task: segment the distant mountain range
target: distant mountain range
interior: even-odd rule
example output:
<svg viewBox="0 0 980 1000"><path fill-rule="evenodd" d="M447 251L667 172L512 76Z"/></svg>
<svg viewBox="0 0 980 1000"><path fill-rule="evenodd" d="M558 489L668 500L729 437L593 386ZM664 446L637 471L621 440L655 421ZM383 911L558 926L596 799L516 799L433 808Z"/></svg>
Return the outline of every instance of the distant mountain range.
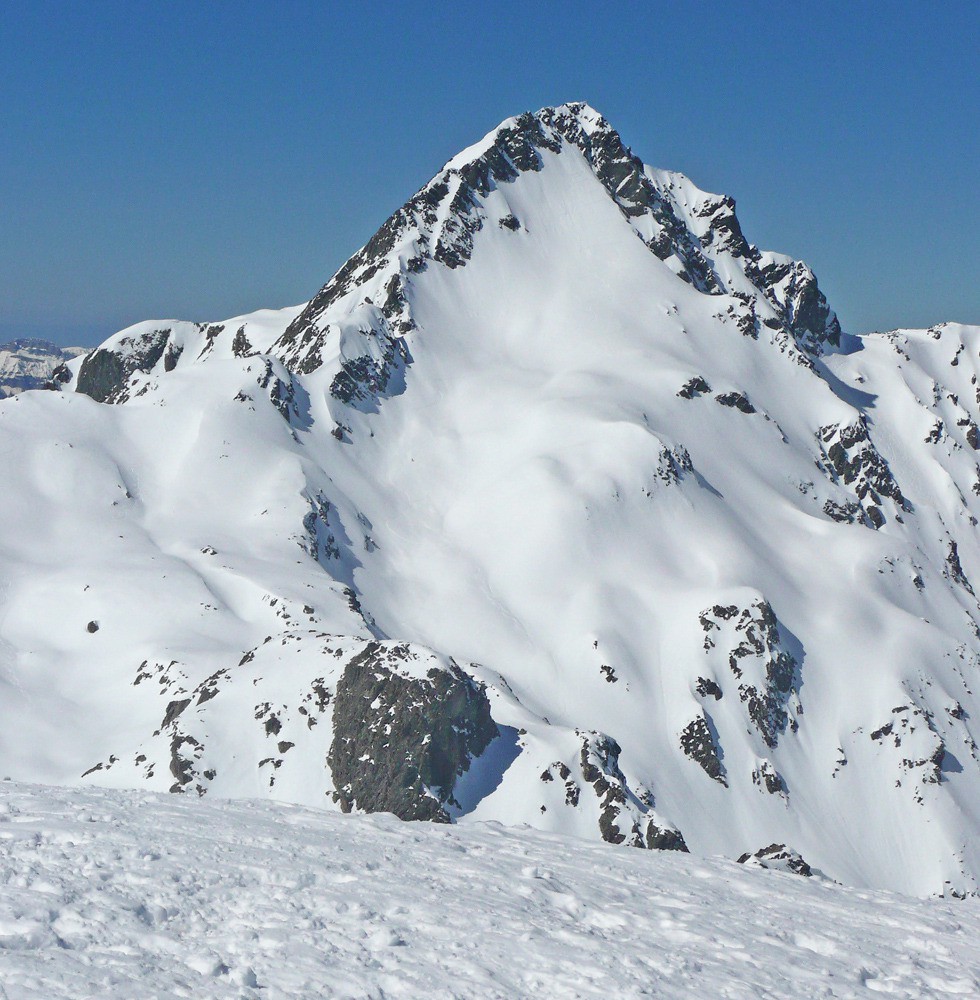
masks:
<svg viewBox="0 0 980 1000"><path fill-rule="evenodd" d="M86 352L86 348L78 347L62 348L46 339L22 338L0 345L0 398L13 395L28 389L43 388L58 366Z"/></svg>
<svg viewBox="0 0 980 1000"><path fill-rule="evenodd" d="M980 873L980 545L980 328L951 324L858 337L846 335L807 265L747 241L730 198L701 191L685 176L645 165L598 112L579 102L512 117L448 162L306 304L209 323L154 320L125 329L94 350L45 371L54 392L29 393L0 404L0 771L20 779L270 798L444 822L493 820L640 847L772 860L804 874L813 867L842 882L927 894L975 893Z"/></svg>

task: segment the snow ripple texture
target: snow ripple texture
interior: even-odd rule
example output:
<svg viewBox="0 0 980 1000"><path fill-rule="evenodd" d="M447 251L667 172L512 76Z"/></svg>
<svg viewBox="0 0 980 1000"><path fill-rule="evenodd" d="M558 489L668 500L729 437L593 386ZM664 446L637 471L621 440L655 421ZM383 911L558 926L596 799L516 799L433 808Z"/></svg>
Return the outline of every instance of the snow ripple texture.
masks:
<svg viewBox="0 0 980 1000"><path fill-rule="evenodd" d="M270 802L201 800L128 791L62 789L5 782L0 790L0 998L25 998L302 997L858 997L873 992L912 998L980 995L980 901L915 900L713 860L625 849L491 824L452 827L402 823L388 816L348 816Z"/></svg>

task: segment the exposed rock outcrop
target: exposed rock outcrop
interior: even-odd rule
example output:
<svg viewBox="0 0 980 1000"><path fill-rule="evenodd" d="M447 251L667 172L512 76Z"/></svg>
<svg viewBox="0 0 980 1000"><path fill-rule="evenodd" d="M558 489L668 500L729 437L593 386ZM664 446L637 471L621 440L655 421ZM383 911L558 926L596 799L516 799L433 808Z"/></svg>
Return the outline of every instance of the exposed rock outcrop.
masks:
<svg viewBox="0 0 980 1000"><path fill-rule="evenodd" d="M424 677L407 676L399 670L399 661L406 658L409 650L403 645L372 642L348 664L337 685L333 714L334 736L327 759L335 782L335 796L343 811L390 812L405 820L450 821L446 806L451 800L456 779L469 769L471 759L479 756L499 733L490 713L484 689L453 663L446 669L430 669Z"/></svg>

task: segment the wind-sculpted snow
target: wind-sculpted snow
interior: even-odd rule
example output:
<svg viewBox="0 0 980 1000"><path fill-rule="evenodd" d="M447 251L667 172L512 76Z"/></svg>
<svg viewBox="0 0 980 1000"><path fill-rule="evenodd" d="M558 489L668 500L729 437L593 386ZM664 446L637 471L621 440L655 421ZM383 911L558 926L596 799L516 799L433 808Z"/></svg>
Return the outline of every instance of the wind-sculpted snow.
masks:
<svg viewBox="0 0 980 1000"><path fill-rule="evenodd" d="M750 245L727 198L702 193L683 176L645 166L595 110L575 103L512 118L448 162L307 304L208 323L149 321L121 331L51 381L61 392L25 393L0 405L0 766L15 778L169 789L187 796L267 798L468 823L491 820L630 846L740 857L774 849L842 882L928 894L976 892L980 875L980 604L980 329L955 325L846 338L807 266Z"/></svg>
<svg viewBox="0 0 980 1000"><path fill-rule="evenodd" d="M354 817L256 801L233 803L94 789L74 790L7 783L0 786L0 994L13 1000L54 1000L93 996L113 1000L189 997L236 998L523 998L690 997L853 998L880 993L910 1000L978 995L980 966L975 945L980 926L977 900L917 900L836 886L784 845L772 844L741 864L674 853L652 854L492 824L458 827L398 822L390 817Z"/></svg>

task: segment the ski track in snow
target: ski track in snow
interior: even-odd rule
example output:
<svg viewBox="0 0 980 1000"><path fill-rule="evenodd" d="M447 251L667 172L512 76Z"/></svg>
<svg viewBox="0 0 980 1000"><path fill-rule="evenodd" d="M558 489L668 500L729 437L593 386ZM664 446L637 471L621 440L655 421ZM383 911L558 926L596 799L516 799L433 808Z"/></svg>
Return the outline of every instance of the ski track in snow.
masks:
<svg viewBox="0 0 980 1000"><path fill-rule="evenodd" d="M616 848L529 830L510 830L494 824L453 827L402 823L389 816L349 816L269 802L205 800L132 791L66 789L4 782L0 795L0 998L22 998L293 997L839 997L862 997L876 992L910 998L980 995L980 900L922 900L687 856Z"/></svg>

